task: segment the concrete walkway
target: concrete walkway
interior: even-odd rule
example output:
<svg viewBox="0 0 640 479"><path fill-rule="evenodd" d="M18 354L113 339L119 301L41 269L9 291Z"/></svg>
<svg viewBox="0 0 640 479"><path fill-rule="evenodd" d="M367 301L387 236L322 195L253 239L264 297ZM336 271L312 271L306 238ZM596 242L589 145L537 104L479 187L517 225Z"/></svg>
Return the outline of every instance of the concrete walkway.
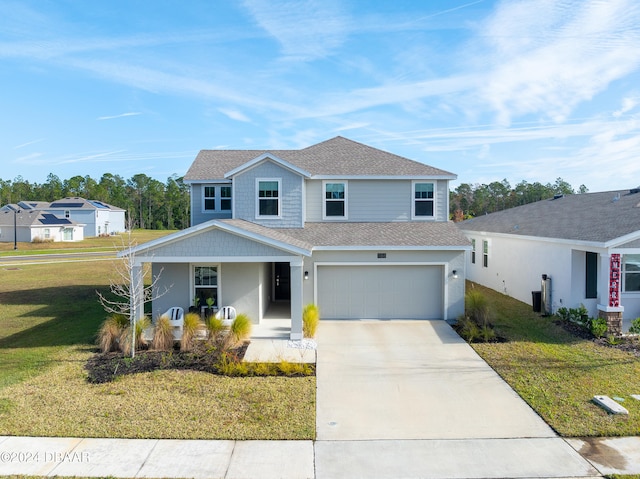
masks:
<svg viewBox="0 0 640 479"><path fill-rule="evenodd" d="M271 478L292 479L365 478L369 479L410 478L461 479L468 478L581 478L598 477L602 474L640 474L640 438L580 439L561 440L444 322L363 322L322 322L318 340L318 394L317 409L318 437L316 441L276 441L144 440L0 437L0 475L179 478Z"/></svg>

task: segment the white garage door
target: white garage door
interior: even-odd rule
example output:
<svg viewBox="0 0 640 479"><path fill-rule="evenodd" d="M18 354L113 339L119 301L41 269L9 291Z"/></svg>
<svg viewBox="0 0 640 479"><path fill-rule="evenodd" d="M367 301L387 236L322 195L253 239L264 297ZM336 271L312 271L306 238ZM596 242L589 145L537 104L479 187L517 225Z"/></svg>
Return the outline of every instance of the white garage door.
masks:
<svg viewBox="0 0 640 479"><path fill-rule="evenodd" d="M365 266L331 266L318 266L317 302L322 318L329 319L443 319L443 266L383 266L379 265Z"/></svg>

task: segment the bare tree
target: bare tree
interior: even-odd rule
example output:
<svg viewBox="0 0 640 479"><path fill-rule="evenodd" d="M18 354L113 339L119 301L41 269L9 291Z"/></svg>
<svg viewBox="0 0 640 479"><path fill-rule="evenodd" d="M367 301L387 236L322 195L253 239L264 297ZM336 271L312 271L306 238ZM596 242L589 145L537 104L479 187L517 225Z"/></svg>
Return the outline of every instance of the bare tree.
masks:
<svg viewBox="0 0 640 479"><path fill-rule="evenodd" d="M98 291L99 302L107 313L123 315L128 318L131 330L131 357L135 357L136 331L136 325L139 304L144 310L144 305L166 294L173 285L166 286L162 289L158 289L162 268L157 275L151 277L151 282L145 286L145 278L151 275L151 263L144 263L138 266L134 250L138 243L133 239L130 227L127 234L121 236L122 245L116 247L119 251L120 260L114 262L114 273L110 283L110 292L118 298L114 299L108 298Z"/></svg>

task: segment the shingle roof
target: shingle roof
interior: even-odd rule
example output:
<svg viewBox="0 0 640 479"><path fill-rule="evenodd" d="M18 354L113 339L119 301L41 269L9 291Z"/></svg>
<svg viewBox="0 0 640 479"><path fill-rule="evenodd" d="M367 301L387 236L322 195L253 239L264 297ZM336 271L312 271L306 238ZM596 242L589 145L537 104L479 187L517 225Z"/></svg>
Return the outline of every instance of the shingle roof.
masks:
<svg viewBox="0 0 640 479"><path fill-rule="evenodd" d="M304 228L268 228L243 220L220 220L220 221L256 234L299 247L310 250L314 247L414 247L466 247L470 245L469 241L452 222L413 222L371 223L306 223Z"/></svg>
<svg viewBox="0 0 640 479"><path fill-rule="evenodd" d="M466 231L482 231L518 235L606 243L629 234L640 232L640 193L631 194L629 190L568 195L555 199L545 200L478 217L458 223L459 228Z"/></svg>
<svg viewBox="0 0 640 479"><path fill-rule="evenodd" d="M421 176L444 177L453 179L457 176L449 172L338 136L300 150L201 150L184 177L185 181L207 181L223 179L226 173L263 154L269 153L315 175L347 176L358 175L381 176Z"/></svg>
<svg viewBox="0 0 640 479"><path fill-rule="evenodd" d="M59 218L54 215L35 210L28 210L20 209L15 216L16 225L20 227L31 226L64 226L77 225L78 223L72 220L65 218ZM8 226L13 227L14 221L14 211L8 209L0 210L0 226Z"/></svg>

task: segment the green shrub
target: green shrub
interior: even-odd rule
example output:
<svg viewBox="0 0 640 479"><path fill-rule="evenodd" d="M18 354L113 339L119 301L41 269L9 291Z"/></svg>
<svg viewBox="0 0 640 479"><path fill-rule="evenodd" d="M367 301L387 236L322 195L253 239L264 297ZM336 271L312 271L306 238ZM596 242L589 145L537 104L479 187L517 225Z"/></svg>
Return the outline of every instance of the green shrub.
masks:
<svg viewBox="0 0 640 479"><path fill-rule="evenodd" d="M220 356L216 364L216 368L219 374L227 376L249 376L249 369L246 363L237 360L237 359L234 355L223 352Z"/></svg>
<svg viewBox="0 0 640 479"><path fill-rule="evenodd" d="M465 315L481 327L490 324L490 312L488 299L479 291L471 289L465 294Z"/></svg>
<svg viewBox="0 0 640 479"><path fill-rule="evenodd" d="M481 339L485 342L489 342L496 338L496 333L492 327L488 325L485 325L480 328L480 335Z"/></svg>
<svg viewBox="0 0 640 479"><path fill-rule="evenodd" d="M242 313L238 314L231 324L229 332L230 347L234 347L239 344L249 339L251 333L252 325L251 319L246 314Z"/></svg>
<svg viewBox="0 0 640 479"><path fill-rule="evenodd" d="M606 319L602 318L595 318L590 320L590 330L593 335L597 338L601 338L607 333L608 327Z"/></svg>
<svg viewBox="0 0 640 479"><path fill-rule="evenodd" d="M316 331L319 323L320 317L319 311L318 307L314 304L309 304L304 307L303 312L302 318L303 324L303 336L306 338L311 338L315 337Z"/></svg>
<svg viewBox="0 0 640 479"><path fill-rule="evenodd" d="M469 317L465 316L458 317L458 330L463 339L464 339L469 343L476 341L481 335L481 330L477 323Z"/></svg>
<svg viewBox="0 0 640 479"><path fill-rule="evenodd" d="M633 334L640 334L640 317L633 320L632 319L631 325L629 329L629 332Z"/></svg>
<svg viewBox="0 0 640 479"><path fill-rule="evenodd" d="M208 316L205 320L205 325L208 332L208 340L210 344L214 346L219 345L223 342L224 336L226 336L228 332L228 328L223 325L223 319L213 316Z"/></svg>
<svg viewBox="0 0 640 479"><path fill-rule="evenodd" d="M142 317L135 322L135 349L137 350L147 346L147 343L143 336L144 330L149 327L150 323L147 317ZM123 331L120 337L119 344L119 348L125 356L131 355L132 339L131 325L128 325Z"/></svg>
<svg viewBox="0 0 640 479"><path fill-rule="evenodd" d="M99 330L97 341L101 352L105 353L119 350L119 342L123 332L128 324L128 318L122 314L112 314L104 321Z"/></svg>
<svg viewBox="0 0 640 479"><path fill-rule="evenodd" d="M153 349L161 351L167 351L173 349L173 328L170 319L167 315L161 315L156 322L152 344Z"/></svg>
<svg viewBox="0 0 640 479"><path fill-rule="evenodd" d="M195 338L198 332L204 329L205 326L201 319L199 314L191 312L184 316L182 336L180 342L180 351L191 351L193 348Z"/></svg>

